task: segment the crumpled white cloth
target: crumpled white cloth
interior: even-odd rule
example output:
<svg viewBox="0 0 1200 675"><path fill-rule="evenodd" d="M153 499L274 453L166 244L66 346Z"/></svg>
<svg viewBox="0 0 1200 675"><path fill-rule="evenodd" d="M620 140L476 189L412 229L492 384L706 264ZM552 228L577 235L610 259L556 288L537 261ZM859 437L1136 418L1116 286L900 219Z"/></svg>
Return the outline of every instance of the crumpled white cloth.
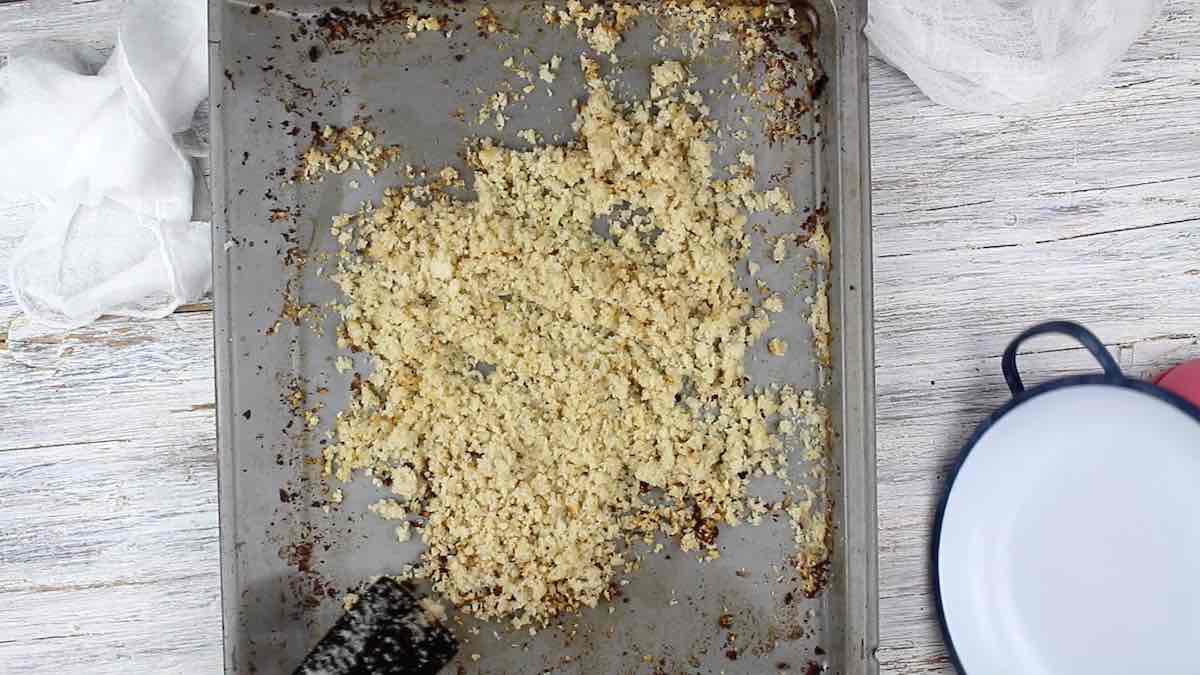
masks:
<svg viewBox="0 0 1200 675"><path fill-rule="evenodd" d="M975 112L1026 115L1050 110L1082 96L1103 79L1136 39L1151 25L1162 7L1163 0L870 0L866 33L879 55L906 73L932 101L957 109Z"/></svg>
<svg viewBox="0 0 1200 675"><path fill-rule="evenodd" d="M164 317L179 305L202 298L212 284L209 224L192 221L194 180L192 160L175 142L173 135L190 128L195 110L208 94L206 6L204 0L133 0L124 9L115 48L106 62L94 49L51 42L33 45L15 52L0 73L0 198L36 198L44 207L31 223L10 262L10 282L15 299L31 320L63 331L82 326L105 314L145 317Z"/></svg>

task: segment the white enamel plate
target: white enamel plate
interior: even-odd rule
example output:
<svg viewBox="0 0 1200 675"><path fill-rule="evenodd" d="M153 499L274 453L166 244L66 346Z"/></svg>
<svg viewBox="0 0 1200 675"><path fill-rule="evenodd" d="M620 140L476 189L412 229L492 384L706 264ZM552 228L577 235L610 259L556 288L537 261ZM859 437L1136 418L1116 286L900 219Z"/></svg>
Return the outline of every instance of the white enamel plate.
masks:
<svg viewBox="0 0 1200 675"><path fill-rule="evenodd" d="M947 644L961 671L967 675L1127 675L1131 674L1192 675L1200 673L1200 409L1152 384L1124 377L1099 340L1076 323L1054 322L1034 327L1015 339L1004 355L1003 369L1015 398L980 426L964 449L939 510L934 537L934 577ZM1104 374L1064 378L1025 391L1015 366L1016 349L1025 339L1043 333L1067 333L1082 342L1104 366Z"/></svg>

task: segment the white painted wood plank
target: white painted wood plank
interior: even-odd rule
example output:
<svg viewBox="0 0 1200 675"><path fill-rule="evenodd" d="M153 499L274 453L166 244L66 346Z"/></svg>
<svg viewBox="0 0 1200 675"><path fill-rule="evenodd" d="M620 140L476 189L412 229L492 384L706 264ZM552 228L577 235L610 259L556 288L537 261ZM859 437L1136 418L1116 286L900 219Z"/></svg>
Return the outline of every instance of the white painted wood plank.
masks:
<svg viewBox="0 0 1200 675"><path fill-rule="evenodd" d="M142 322L110 318L65 336L43 336L20 343L10 339L7 350L0 353L0 391L6 392L0 403L0 418L12 424L0 440L0 451L38 446L50 435L56 444L113 441L136 443L172 438L204 428L212 429L211 408L214 398L211 325L211 313L205 312L175 314L160 321ZM197 424L190 423L193 410L202 410L211 417Z"/></svg>
<svg viewBox="0 0 1200 675"><path fill-rule="evenodd" d="M7 522L20 525L0 530L0 595L13 592L31 593L155 582L160 580L205 575L216 584L218 566L214 442L212 426L193 422L190 432L147 441L116 441L69 444L0 453L0 499ZM0 606L0 619L16 608ZM210 413L195 415L197 422Z"/></svg>
<svg viewBox="0 0 1200 675"><path fill-rule="evenodd" d="M178 314L160 321L105 320L68 336L41 336L26 343L9 342L0 354L0 419L5 432L0 436L0 665L0 672L61 673L213 673L220 669L219 557L216 506L216 473L211 313Z"/></svg>
<svg viewBox="0 0 1200 675"><path fill-rule="evenodd" d="M0 3L0 64L12 49L34 41L52 39L85 44L101 49L111 48L115 40L118 21L123 0L20 0L22 1Z"/></svg>
<svg viewBox="0 0 1200 675"><path fill-rule="evenodd" d="M1200 218L1149 229L1130 229L1107 234L1009 248L931 252L876 260L876 299L877 361L882 366L913 363L938 364L950 358L999 354L1009 339L1033 321L1054 318L1074 318L1113 341L1128 341L1155 335L1184 334L1200 330L1200 275L1193 272L1200 263Z"/></svg>
<svg viewBox="0 0 1200 675"><path fill-rule="evenodd" d="M218 598L214 592L214 576L206 568L198 575L162 581L87 588L65 588L56 591L0 593L6 612L0 615L0 671L23 675L127 675L133 673L151 673L157 675L209 675L221 672L221 648Z"/></svg>

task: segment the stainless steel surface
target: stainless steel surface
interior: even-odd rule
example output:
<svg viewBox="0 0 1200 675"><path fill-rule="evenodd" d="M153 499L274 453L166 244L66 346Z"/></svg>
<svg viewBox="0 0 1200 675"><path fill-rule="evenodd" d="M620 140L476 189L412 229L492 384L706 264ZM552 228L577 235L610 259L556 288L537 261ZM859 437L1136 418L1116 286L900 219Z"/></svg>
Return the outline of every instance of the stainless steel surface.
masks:
<svg viewBox="0 0 1200 675"><path fill-rule="evenodd" d="M334 250L328 234L330 218L374 197L402 176L394 167L376 178L352 173L307 185L287 182L311 137L310 124L344 125L361 116L414 167L458 166L462 138L489 134L520 148L516 132L524 127L569 135L570 99L585 97L575 63L582 46L573 33L543 26L540 3L491 3L504 24L520 35L481 38L471 24L480 3L451 4L462 27L450 40L436 33L401 42L394 27L374 28L369 43L345 41L330 49L311 20L331 6L317 2L275 2L273 7L230 0L212 0L213 195L222 573L227 672L289 672L337 616L340 596L370 576L392 571L419 552L419 543L396 544L389 524L364 512L377 491L363 480L347 487L343 507L325 512L318 456L333 417L348 399L349 377L335 371L334 320L326 316L322 333L281 320L285 294L302 303L327 303L337 297L315 253ZM689 555L650 556L616 599L532 636L485 624L477 637L466 632L460 665L466 672L777 672L804 672L809 663L828 664L831 673L873 673L877 637L870 236L868 215L865 45L860 34L865 2L814 3L818 29L810 44L830 79L814 106L822 127L816 143L769 144L760 136L721 148L722 163L749 146L763 174L788 168L787 186L798 206L826 206L834 245L830 285L834 364L823 398L834 412L833 470L829 483L835 532L830 582L818 597L804 600L786 566L791 536L785 522L722 530L720 560L702 565ZM565 61L552 97L530 96L528 111L514 106L504 133L463 123L451 113L462 106L467 123L506 72L501 63L510 54L534 67L557 52ZM819 377L810 354L797 347L810 344L799 296L788 300L792 320L782 327L793 347L784 367L753 353L747 366L753 383L788 382L812 388ZM617 50L625 70L618 96L645 95L647 65L679 54L650 48L654 23L642 20ZM775 288L790 288L797 272L811 278L807 261L796 257L785 266L763 265L763 277ZM738 68L731 60L698 59L691 65L705 91ZM304 390L303 409L319 408L320 425L309 431L289 395ZM734 104L724 95L709 101L715 119L733 121ZM764 223L773 234L799 226L803 213L793 221ZM761 235L755 233L752 258L765 258ZM305 252L307 265L295 266L295 251ZM730 629L717 625L724 614L731 615ZM356 368L365 372L370 362L356 357Z"/></svg>

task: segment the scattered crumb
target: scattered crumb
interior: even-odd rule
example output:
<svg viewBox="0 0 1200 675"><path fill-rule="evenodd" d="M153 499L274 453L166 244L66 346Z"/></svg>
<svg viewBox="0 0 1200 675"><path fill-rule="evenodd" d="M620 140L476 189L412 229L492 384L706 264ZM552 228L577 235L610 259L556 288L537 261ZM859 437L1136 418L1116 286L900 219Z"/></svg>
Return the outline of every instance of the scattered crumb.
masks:
<svg viewBox="0 0 1200 675"><path fill-rule="evenodd" d="M579 0L568 0L561 9L549 4L545 6L544 18L547 24L558 24L564 26L575 26L577 36L582 40L586 40L593 49L600 53L614 56L613 51L621 39L624 31L641 12L640 8L630 4L614 2L610 5L599 3L585 4Z"/></svg>
<svg viewBox="0 0 1200 675"><path fill-rule="evenodd" d="M831 330L829 319L828 283L819 284L812 306L808 321L814 340L814 351L817 361L827 367L832 366L831 342Z"/></svg>
<svg viewBox="0 0 1200 675"><path fill-rule="evenodd" d="M426 617L432 621L441 622L445 622L447 615L445 606L441 603L429 596L426 596L419 599L418 603L421 607Z"/></svg>
<svg viewBox="0 0 1200 675"><path fill-rule="evenodd" d="M374 513L385 519L392 520L405 519L408 515L408 511L405 507L395 500L379 500L369 506L369 510Z"/></svg>
<svg viewBox="0 0 1200 675"><path fill-rule="evenodd" d="M687 82L689 76L685 68L678 61L666 61L651 67L652 76L650 93L652 98L656 99L662 96L676 93L681 85Z"/></svg>
<svg viewBox="0 0 1200 675"><path fill-rule="evenodd" d="M786 237L778 237L772 249L772 260L777 263L782 263L786 258L787 253L786 248Z"/></svg>
<svg viewBox="0 0 1200 675"><path fill-rule="evenodd" d="M503 27L490 8L485 6L480 9L478 16L474 21L475 28L485 35L489 35L504 31Z"/></svg>
<svg viewBox="0 0 1200 675"><path fill-rule="evenodd" d="M618 105L600 78L595 60L580 57L591 91L576 120L575 143L512 151L483 140L470 154L478 199L458 202L429 185L388 189L382 203L337 221L338 240L352 230L335 280L348 298L338 345L370 353L375 366L337 422L337 443L326 450L326 470L346 481L356 469L387 477L401 500L380 500L370 510L389 520L427 514L421 533L427 548L414 576L427 578L444 597L481 618L510 618L515 626L546 623L561 612L593 605L607 595L614 573L633 564L622 543L661 532L678 539L681 549L714 558L720 525L742 523L749 515L747 487L750 475L773 470L783 444L768 430L765 411L778 409L768 394L746 395L742 383L745 350L771 323L735 282L735 264L746 257L748 212L782 208L745 177L714 179L711 120L660 86L661 99ZM610 217L612 239L599 246L590 226L597 214ZM670 68L657 71L673 86L687 75ZM655 501L642 498L644 485L663 493ZM694 406L676 404L686 387ZM608 301L619 287L621 302Z"/></svg>
<svg viewBox="0 0 1200 675"><path fill-rule="evenodd" d="M786 353L788 346L786 341L780 338L771 338L768 343L768 351L773 355L778 356L782 356Z"/></svg>
<svg viewBox="0 0 1200 675"><path fill-rule="evenodd" d="M325 173L340 174L352 169L364 169L371 177L400 155L398 146L380 146L375 143L375 133L359 124L344 128L327 125L317 134L309 148L302 154L300 167L295 174L296 179L306 181L322 178Z"/></svg>
<svg viewBox="0 0 1200 675"><path fill-rule="evenodd" d="M553 55L549 62L541 64L539 68L539 79L547 83L552 83L556 80L558 70L562 60L558 55Z"/></svg>
<svg viewBox="0 0 1200 675"><path fill-rule="evenodd" d="M806 245L816 252L816 264L825 277L819 280L808 321L813 336L814 354L818 362L827 368L832 367L831 338L831 330L829 312L829 284L827 276L830 264L831 246L827 224L824 218L818 218L816 226Z"/></svg>

